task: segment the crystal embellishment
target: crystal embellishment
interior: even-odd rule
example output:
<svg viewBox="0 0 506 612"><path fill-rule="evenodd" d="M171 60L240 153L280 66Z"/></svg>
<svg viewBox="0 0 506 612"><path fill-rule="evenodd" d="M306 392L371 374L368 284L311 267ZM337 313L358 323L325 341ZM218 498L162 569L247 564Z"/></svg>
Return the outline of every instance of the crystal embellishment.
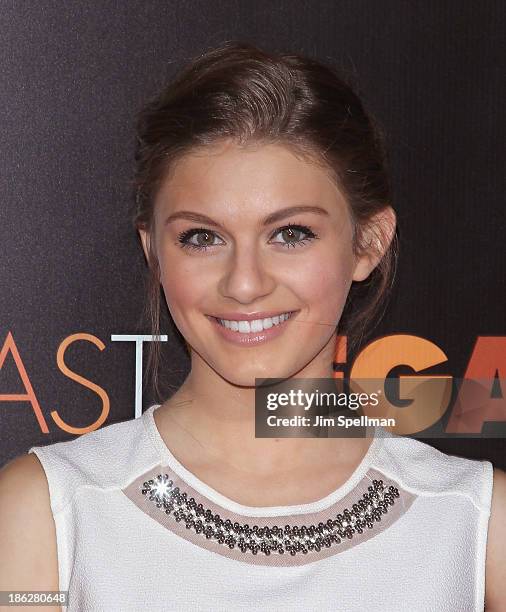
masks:
<svg viewBox="0 0 506 612"><path fill-rule="evenodd" d="M147 500L178 522L183 521L188 529L208 540L212 540L231 549L239 549L242 553L256 555L260 553L266 556L277 554L304 555L337 545L345 538L352 539L355 533L361 534L366 528L372 529L375 523L380 522L382 515L386 514L400 494L398 488L392 485L386 487L381 479L374 479L368 489L352 506L351 510L347 508L326 521L307 525L277 525L261 527L257 525L241 524L214 513L183 491L170 480L167 474L160 474L144 482L141 488L141 492Z"/></svg>

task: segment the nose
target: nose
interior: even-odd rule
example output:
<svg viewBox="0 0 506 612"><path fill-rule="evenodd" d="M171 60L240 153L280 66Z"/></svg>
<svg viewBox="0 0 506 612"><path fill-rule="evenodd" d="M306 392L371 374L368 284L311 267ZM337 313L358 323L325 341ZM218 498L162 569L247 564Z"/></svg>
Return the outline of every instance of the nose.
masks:
<svg viewBox="0 0 506 612"><path fill-rule="evenodd" d="M236 245L227 262L226 267L219 283L218 289L223 297L232 299L243 304L250 304L270 294L274 289L276 283L273 273L266 260L251 243L247 244L243 243L240 245Z"/></svg>

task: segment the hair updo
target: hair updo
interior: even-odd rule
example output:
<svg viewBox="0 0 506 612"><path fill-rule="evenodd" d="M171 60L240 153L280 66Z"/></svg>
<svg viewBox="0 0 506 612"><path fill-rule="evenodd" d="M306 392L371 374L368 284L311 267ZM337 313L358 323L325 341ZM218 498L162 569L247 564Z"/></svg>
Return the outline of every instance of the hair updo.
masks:
<svg viewBox="0 0 506 612"><path fill-rule="evenodd" d="M330 171L347 202L353 227L353 250L357 254L376 246L363 240L363 229L369 226L382 240L382 228L370 226L371 218L391 203L391 191L383 133L377 122L365 111L362 103L350 85L331 67L306 56L268 52L246 43L230 41L195 58L160 92L141 109L137 116L136 133L133 224L136 228L154 232L154 202L158 189L177 159L194 148L213 144L220 139L231 138L240 145L277 143L287 146L296 155L325 167ZM383 314L386 300L394 280L398 248L397 231L377 266L365 281L353 283L337 329L338 334L347 336L349 349L356 347L371 327L372 319ZM148 294L144 313L148 315L154 337L160 336L160 308L161 294L159 265L150 240ZM154 387L159 399L158 374L160 359L160 341L151 342L147 369L153 371Z"/></svg>

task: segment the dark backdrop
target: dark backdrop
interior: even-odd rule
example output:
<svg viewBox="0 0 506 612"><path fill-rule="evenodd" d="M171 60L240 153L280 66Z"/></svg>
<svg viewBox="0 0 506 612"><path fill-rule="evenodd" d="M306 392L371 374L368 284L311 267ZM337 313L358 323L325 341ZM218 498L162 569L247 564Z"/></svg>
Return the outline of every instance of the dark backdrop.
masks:
<svg viewBox="0 0 506 612"><path fill-rule="evenodd" d="M341 67L360 88L366 104L387 130L391 154L395 205L401 230L401 254L395 291L384 318L372 337L396 333L416 334L436 343L449 357L441 372L462 377L478 335L505 336L504 186L501 182L504 135L501 111L504 104L504 2L356 0L338 1L148 1L4 0L0 2L1 135L0 242L2 252L0 278L0 378L0 465L34 445L69 439L76 434L59 429L51 416L52 410L73 427L86 427L100 416L103 394L111 404L106 424L135 417L136 345L131 341L113 341L112 336L149 334L149 326L139 321L144 300L145 262L128 214L131 203L129 187L133 166L133 113L191 56L228 39L240 39L278 50L308 53ZM506 444L503 439L428 440L449 453L489 459L504 469ZM181 383L189 366L167 317L161 330L169 336L164 348L166 390ZM63 360L68 368L91 382L87 384L65 376L56 356L61 342L75 334L89 334L68 347ZM137 412L153 402L147 387L138 397ZM31 390L33 404L21 396ZM86 340L94 336L104 344L98 345ZM42 416L49 432L41 432ZM39 419L32 406L40 407Z"/></svg>

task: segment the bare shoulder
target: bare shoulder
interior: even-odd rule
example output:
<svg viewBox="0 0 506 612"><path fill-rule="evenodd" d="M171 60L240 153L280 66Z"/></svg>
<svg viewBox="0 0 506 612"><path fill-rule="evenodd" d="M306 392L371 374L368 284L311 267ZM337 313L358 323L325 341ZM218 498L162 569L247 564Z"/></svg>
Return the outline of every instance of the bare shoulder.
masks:
<svg viewBox="0 0 506 612"><path fill-rule="evenodd" d="M0 590L58 590L58 569L55 525L50 505L49 489L44 469L35 454L25 454L11 461L0 470L0 541L2 545L0 555ZM16 607L17 610L42 610L56 612L61 610L60 606L28 607Z"/></svg>
<svg viewBox="0 0 506 612"><path fill-rule="evenodd" d="M506 472L494 467L493 474L493 486L490 518L488 532L486 562L486 579L485 608L487 612L500 612L505 610L506 592Z"/></svg>

